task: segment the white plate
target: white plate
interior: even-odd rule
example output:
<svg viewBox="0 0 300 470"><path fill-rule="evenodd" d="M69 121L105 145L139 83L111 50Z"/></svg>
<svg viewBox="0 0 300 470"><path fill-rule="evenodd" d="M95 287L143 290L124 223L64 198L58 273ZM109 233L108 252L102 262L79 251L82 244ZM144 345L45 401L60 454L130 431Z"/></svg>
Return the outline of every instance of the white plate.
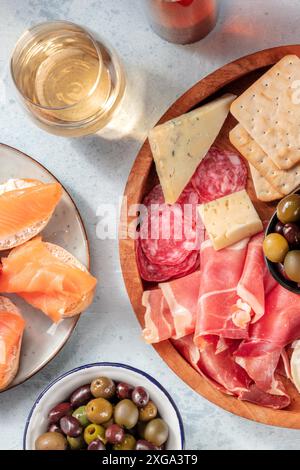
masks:
<svg viewBox="0 0 300 470"><path fill-rule="evenodd" d="M39 396L35 402L29 414L24 431L23 446L23 450L34 450L36 438L47 430L48 418L49 411L57 404L67 400L72 392L79 387L87 383L91 382L96 378L102 376L107 376L117 382L127 382L135 387L140 385L146 388L149 393L151 398L157 406L161 417L165 420L169 427L169 436L166 450L184 450L185 438L182 419L179 410L170 395L158 381L145 372L127 365L116 363L96 363L82 366L72 370L62 375L51 383Z"/></svg>
<svg viewBox="0 0 300 470"><path fill-rule="evenodd" d="M69 338L78 320L78 316L63 321L56 327L43 313L35 309L16 296L9 296L21 309L26 322L26 327L21 351L20 366L17 376L10 386L11 387L18 385L26 380L43 368L61 349ZM85 229L79 213L72 199L64 188L62 198L50 222L42 233L43 239L61 246L78 258L85 266L89 267L89 248ZM30 157L11 147L0 143L0 183L4 182L10 178L32 178L49 183L57 180L48 170Z"/></svg>

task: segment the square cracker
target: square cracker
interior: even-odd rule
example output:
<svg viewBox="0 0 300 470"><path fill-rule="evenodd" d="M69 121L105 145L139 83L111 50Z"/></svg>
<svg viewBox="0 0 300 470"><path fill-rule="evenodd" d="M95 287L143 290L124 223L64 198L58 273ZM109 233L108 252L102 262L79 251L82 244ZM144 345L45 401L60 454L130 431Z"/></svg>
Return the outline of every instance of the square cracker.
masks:
<svg viewBox="0 0 300 470"><path fill-rule="evenodd" d="M286 195L292 192L296 187L300 185L300 163L288 170L279 170L271 159L251 137L245 129L239 124L228 134L231 142L236 148L257 170L279 193Z"/></svg>
<svg viewBox="0 0 300 470"><path fill-rule="evenodd" d="M280 169L289 169L300 161L300 59L295 55L288 55L283 58L231 104L231 113L238 120L251 136Z"/></svg>
<svg viewBox="0 0 300 470"><path fill-rule="evenodd" d="M283 194L279 193L276 189L272 187L268 181L259 173L253 165L249 164L251 174L256 195L258 200L265 202L269 202L283 198Z"/></svg>

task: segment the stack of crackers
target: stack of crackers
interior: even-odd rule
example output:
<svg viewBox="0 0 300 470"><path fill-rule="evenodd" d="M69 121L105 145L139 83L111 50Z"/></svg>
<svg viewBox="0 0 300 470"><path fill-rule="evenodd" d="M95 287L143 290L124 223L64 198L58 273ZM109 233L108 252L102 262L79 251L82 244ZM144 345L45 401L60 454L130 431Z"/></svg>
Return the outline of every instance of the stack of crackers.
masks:
<svg viewBox="0 0 300 470"><path fill-rule="evenodd" d="M248 160L256 193L258 199L266 202L281 198L295 190L300 184L300 59L294 55L288 55L281 60L231 104L231 112L239 123L230 133L230 141L243 156Z"/></svg>

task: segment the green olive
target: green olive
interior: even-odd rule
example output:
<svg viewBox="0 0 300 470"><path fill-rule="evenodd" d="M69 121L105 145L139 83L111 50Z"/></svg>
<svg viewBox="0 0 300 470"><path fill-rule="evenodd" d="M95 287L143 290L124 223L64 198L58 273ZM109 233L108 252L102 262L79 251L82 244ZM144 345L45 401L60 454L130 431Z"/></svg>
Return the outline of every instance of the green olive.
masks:
<svg viewBox="0 0 300 470"><path fill-rule="evenodd" d="M284 263L284 268L285 272L289 279L295 282L300 283L300 251L298 250L293 250L288 253L285 258Z"/></svg>
<svg viewBox="0 0 300 470"><path fill-rule="evenodd" d="M272 233L265 237L263 244L263 250L266 258L272 262L277 263L282 263L289 249L288 241L280 234L276 233Z"/></svg>
<svg viewBox="0 0 300 470"><path fill-rule="evenodd" d="M128 450L134 450L136 445L136 440L133 436L129 434L125 434L125 436L123 442L119 444L115 444L113 447L113 450L119 451Z"/></svg>
<svg viewBox="0 0 300 470"><path fill-rule="evenodd" d="M115 407L114 412L114 419L117 424L126 428L131 429L137 424L139 416L139 412L137 407L132 401L128 399L124 399L119 402Z"/></svg>
<svg viewBox="0 0 300 470"><path fill-rule="evenodd" d="M94 397L99 398L103 398L107 399L111 398L115 395L116 389L115 383L109 378L107 377L100 377L96 379L91 383L91 392Z"/></svg>
<svg viewBox="0 0 300 470"><path fill-rule="evenodd" d="M88 446L93 440L99 439L104 443L106 443L105 434L105 429L103 426L96 424L90 424L85 428L84 433L84 440Z"/></svg>
<svg viewBox="0 0 300 470"><path fill-rule="evenodd" d="M139 410L139 420L143 422L146 422L151 420L152 419L156 418L158 410L157 409L156 405L150 400L147 405Z"/></svg>
<svg viewBox="0 0 300 470"><path fill-rule="evenodd" d="M168 439L169 431L168 426L165 421L160 418L156 418L148 423L145 429L145 439L150 442L156 446L160 446L164 444L167 440Z"/></svg>
<svg viewBox="0 0 300 470"><path fill-rule="evenodd" d="M72 415L74 417L78 420L83 427L86 427L90 422L87 417L86 414L86 408L85 406L81 406L74 411Z"/></svg>
<svg viewBox="0 0 300 470"><path fill-rule="evenodd" d="M39 436L35 442L35 449L38 450L47 450L45 451L54 450L66 450L67 448L67 441L65 437L61 434L57 432L47 432Z"/></svg>
<svg viewBox="0 0 300 470"><path fill-rule="evenodd" d="M73 437L67 436L67 440L70 448L72 449L70 450L80 450L86 447L85 442L82 435L78 437Z"/></svg>
<svg viewBox="0 0 300 470"><path fill-rule="evenodd" d="M277 207L277 216L280 221L285 224L292 222L296 222L300 220L300 194L292 194L287 196L281 200Z"/></svg>
<svg viewBox="0 0 300 470"><path fill-rule="evenodd" d="M86 406L86 415L88 419L91 423L100 424L104 423L110 420L112 416L113 412L113 408L111 403L107 400L103 398L97 398L90 401Z"/></svg>

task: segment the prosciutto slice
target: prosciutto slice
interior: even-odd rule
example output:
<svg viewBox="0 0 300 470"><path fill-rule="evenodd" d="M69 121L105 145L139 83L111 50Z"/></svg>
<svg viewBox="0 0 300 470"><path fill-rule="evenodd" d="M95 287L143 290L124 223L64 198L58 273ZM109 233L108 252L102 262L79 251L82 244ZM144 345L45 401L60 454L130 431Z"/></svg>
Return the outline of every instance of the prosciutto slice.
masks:
<svg viewBox="0 0 300 470"><path fill-rule="evenodd" d="M264 258L262 244L263 246L264 232L252 237L248 245L244 268L241 278L237 286L237 293L242 300L251 306L253 313L251 323L255 323L265 314L265 297L275 286L277 284L275 280L268 271Z"/></svg>
<svg viewBox="0 0 300 470"><path fill-rule="evenodd" d="M196 371L215 388L221 392L225 394L232 395L227 389L207 375L204 372L200 367L200 351L195 344L193 339L193 335L189 335L179 339L171 339L172 343L179 353L185 358L187 362L191 364Z"/></svg>
<svg viewBox="0 0 300 470"><path fill-rule="evenodd" d="M146 308L144 320L145 320L145 328L142 333L144 340L148 343L156 343L168 339L175 334L175 330L169 308L160 289L155 289L157 290L145 291L143 295L142 303Z"/></svg>
<svg viewBox="0 0 300 470"><path fill-rule="evenodd" d="M142 335L147 343L156 343L171 338L180 338L188 335L194 332L196 320L197 303L199 294L200 278L200 271L197 271L192 274L183 278L161 284L159 289L144 292L142 300L142 304L146 307L145 318L145 328Z"/></svg>
<svg viewBox="0 0 300 470"><path fill-rule="evenodd" d="M203 242L201 246L201 262L202 270L195 335L194 340L196 345L200 347L203 340L203 336L210 335L216 335L227 338L236 339L247 338L248 334L247 328L251 318L251 309L249 305L241 300L237 294L237 286L242 275L247 250L248 238L239 243L219 251L215 251L210 240Z"/></svg>
<svg viewBox="0 0 300 470"><path fill-rule="evenodd" d="M243 367L261 390L278 395L284 395L281 383L275 375L275 371L284 347L295 340L300 337L300 296L289 291L278 285L277 285L266 298L266 311L264 316L254 325L250 328L250 339L243 342L235 354L237 363Z"/></svg>
<svg viewBox="0 0 300 470"><path fill-rule="evenodd" d="M220 353L217 352L218 341L217 338L212 336L206 339L205 345L205 349L200 351L194 344L192 335L176 340L172 340L173 344L178 351L194 368L201 376L208 380L211 385L218 390L226 394L235 396L241 400L276 409L286 408L290 402L290 398L283 392L282 396L269 394L258 388L245 371L234 361L233 352L238 346L238 341L232 340L226 340L228 348Z"/></svg>
<svg viewBox="0 0 300 470"><path fill-rule="evenodd" d="M246 258L242 275L237 286L237 293L241 299L250 305L254 313L254 317L252 318L252 322L256 322L264 315L265 307L265 301L264 278L266 269L263 254L262 246L264 234L262 233L252 237L248 245Z"/></svg>
<svg viewBox="0 0 300 470"><path fill-rule="evenodd" d="M159 284L160 287L171 312L175 329L175 337L180 338L189 335L195 331L197 304L200 286L200 271L196 271L196 272L183 278L169 282Z"/></svg>
<svg viewBox="0 0 300 470"><path fill-rule="evenodd" d="M217 351L218 343L218 338L215 336L211 336L206 339L204 346L200 351L200 358L198 362L198 366L205 375L221 385L226 389L229 394L237 395L248 390L251 380L243 368L238 365L234 360L233 353L237 348L239 344L237 340L231 340L229 345L226 350L218 353Z"/></svg>

